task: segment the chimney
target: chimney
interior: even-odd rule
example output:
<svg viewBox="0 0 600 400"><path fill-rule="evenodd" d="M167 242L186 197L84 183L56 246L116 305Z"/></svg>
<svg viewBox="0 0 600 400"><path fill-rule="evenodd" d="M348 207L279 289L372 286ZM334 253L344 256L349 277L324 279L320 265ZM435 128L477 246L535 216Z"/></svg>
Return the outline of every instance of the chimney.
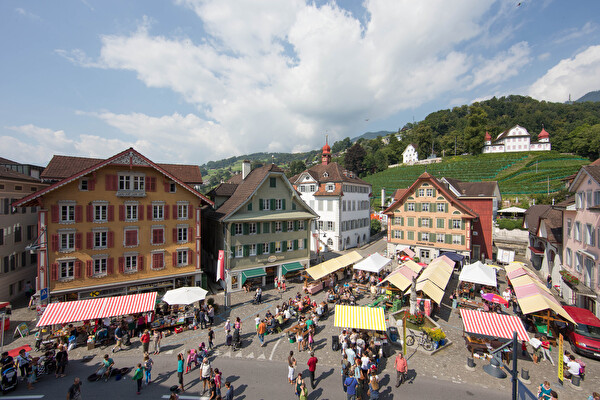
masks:
<svg viewBox="0 0 600 400"><path fill-rule="evenodd" d="M381 205L382 209L385 209L385 200L386 194L385 187L382 187L381 192Z"/></svg>
<svg viewBox="0 0 600 400"><path fill-rule="evenodd" d="M242 163L242 179L245 179L251 171L251 162L248 160L244 160Z"/></svg>

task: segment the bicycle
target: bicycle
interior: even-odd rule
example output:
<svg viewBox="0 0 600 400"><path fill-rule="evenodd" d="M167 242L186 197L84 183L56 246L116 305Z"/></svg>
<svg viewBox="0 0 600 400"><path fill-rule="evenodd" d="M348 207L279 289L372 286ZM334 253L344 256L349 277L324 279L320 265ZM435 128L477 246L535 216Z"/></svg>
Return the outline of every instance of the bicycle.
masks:
<svg viewBox="0 0 600 400"><path fill-rule="evenodd" d="M415 341L417 341L417 346L422 345L425 350L430 351L434 350L434 346L433 342L427 333L423 332L417 337L414 332L410 331L406 338L406 342L407 346L411 346L415 344Z"/></svg>

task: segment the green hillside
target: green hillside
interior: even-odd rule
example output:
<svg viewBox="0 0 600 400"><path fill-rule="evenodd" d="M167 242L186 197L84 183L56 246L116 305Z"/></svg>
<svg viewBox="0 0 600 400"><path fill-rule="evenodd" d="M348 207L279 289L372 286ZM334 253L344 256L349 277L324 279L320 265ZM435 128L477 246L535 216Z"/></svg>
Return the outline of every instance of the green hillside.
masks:
<svg viewBox="0 0 600 400"><path fill-rule="evenodd" d="M550 151L542 153L534 152L507 153L501 154L484 154L473 156L465 156L445 157L441 163L426 165L402 166L391 168L375 174L362 178L373 185L373 204L380 204L381 187L385 187L388 196L397 188L408 188L425 170L437 178L445 177L458 179L464 181L483 181L498 180L502 195L529 195L541 193L547 193L549 187L550 192L556 192L565 186L561 179L577 172L581 166L590 163L587 158Z"/></svg>

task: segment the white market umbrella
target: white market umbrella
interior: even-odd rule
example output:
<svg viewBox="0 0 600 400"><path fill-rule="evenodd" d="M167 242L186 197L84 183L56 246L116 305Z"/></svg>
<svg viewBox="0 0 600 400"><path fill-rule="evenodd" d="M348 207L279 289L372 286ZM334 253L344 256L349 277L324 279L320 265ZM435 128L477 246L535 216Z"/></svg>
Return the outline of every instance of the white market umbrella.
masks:
<svg viewBox="0 0 600 400"><path fill-rule="evenodd" d="M208 292L200 287L182 287L167 291L161 300L171 305L188 305L198 301L204 300Z"/></svg>

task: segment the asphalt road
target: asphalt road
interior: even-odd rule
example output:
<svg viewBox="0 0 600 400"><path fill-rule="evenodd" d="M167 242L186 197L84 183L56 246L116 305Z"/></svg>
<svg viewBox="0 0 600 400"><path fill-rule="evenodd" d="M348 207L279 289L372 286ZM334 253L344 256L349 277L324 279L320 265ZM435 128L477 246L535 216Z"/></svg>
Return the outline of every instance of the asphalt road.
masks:
<svg viewBox="0 0 600 400"><path fill-rule="evenodd" d="M67 372L69 377L56 379L52 376L43 376L33 391L28 391L25 384L20 384L19 388L3 397L4 400L31 399L64 399L74 376L83 377L83 399L88 400L103 399L117 400L136 398L161 399L168 398L170 385L176 385L175 354L162 354L154 357L155 365L153 372L154 383L143 387L141 396L136 396L136 386L131 373L120 381L111 380L107 382L88 382L85 378L95 370L99 360L95 359L87 363L76 361L70 363ZM260 360L234 356L230 357L218 357L212 361L213 368L219 368L223 373L223 382L228 379L235 388L235 399L257 400L262 399L294 399L293 387L287 382L287 364L279 361ZM497 400L510 398L510 393L462 383L457 383L420 376L418 371L409 371L412 382L408 382L397 388L392 386L394 377L391 364L380 375L382 386L381 399L398 399L402 398L419 399L476 399ZM341 388L341 379L338 369L327 366L323 368L317 366L317 388L309 392L309 399L346 399L345 394ZM181 399L209 399L201 394L202 384L199 378L199 368L184 376L186 392L181 395ZM139 361L134 352L125 352L114 357L117 366L132 366ZM307 366L301 365L298 370L306 369L304 376L308 376Z"/></svg>

